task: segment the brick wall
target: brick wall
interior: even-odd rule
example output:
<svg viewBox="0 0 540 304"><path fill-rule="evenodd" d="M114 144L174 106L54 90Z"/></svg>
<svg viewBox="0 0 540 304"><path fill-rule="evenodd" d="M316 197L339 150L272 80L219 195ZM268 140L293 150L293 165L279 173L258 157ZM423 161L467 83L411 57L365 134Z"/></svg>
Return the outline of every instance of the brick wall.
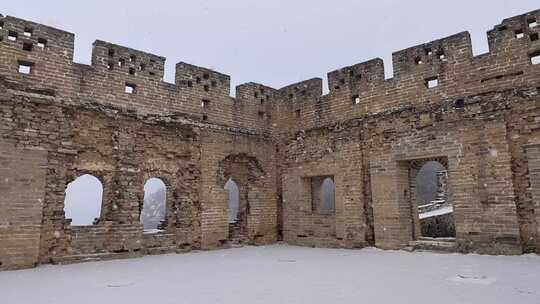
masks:
<svg viewBox="0 0 540 304"><path fill-rule="evenodd" d="M236 97L230 97L230 77L222 73L181 62L176 65L175 83L163 82L165 57L98 40L94 43L91 66L73 63L74 34L13 17L0 17L0 147L12 147L3 159L11 169L23 159L31 160L22 172L33 177L4 187L13 193L21 193L25 182L42 188L40 205L35 205L35 197L21 197L20 204L30 204L31 219L20 224L33 226L27 251L16 246L0 257L23 251L33 258L10 262L10 267L24 267L39 263L70 261L90 255L140 254L228 247L230 241L226 181L231 177L239 184L241 200L239 230L244 241L253 244L271 244L281 237L288 243L308 246L401 248L417 237L418 222L414 214L414 195L411 184L415 164L431 159L445 159L449 172L449 199L454 203L458 249L493 254L514 254L537 251L539 236L535 146L540 140L540 66L532 63L531 57L540 54L540 41L534 38L540 28L531 26L533 20L540 20L540 10L503 20L488 33L490 52L473 57L469 33L464 32L393 53L394 77L384 78L383 61L377 58L328 73L330 93L322 95L322 78L311 79L277 89L253 82L236 87ZM65 217L63 203L67 184L82 174L92 174L100 180L104 188L101 215L95 226L76 227ZM162 179L167 187L167 214L161 235L144 236L139 219L145 180L154 177ZM312 208L311 178L333 176L335 184L335 211L323 215ZM4 223L16 217L11 211L19 202L8 202L1 206ZM18 242L5 234L17 231L3 223L2 242ZM0 178L11 181L12 172L0 170ZM30 66L30 74L19 73L19 65ZM430 88L429 81L436 81L438 85Z"/></svg>

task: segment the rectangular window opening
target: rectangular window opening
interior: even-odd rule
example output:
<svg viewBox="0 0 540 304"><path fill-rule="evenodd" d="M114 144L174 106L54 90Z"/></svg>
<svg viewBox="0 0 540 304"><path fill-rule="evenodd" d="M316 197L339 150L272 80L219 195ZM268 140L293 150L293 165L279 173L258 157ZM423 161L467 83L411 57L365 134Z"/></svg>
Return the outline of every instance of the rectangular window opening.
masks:
<svg viewBox="0 0 540 304"><path fill-rule="evenodd" d="M43 49L47 46L47 40L43 38L38 38L38 41L37 46Z"/></svg>
<svg viewBox="0 0 540 304"><path fill-rule="evenodd" d="M8 34L8 40L13 41L17 41L18 37L18 36L17 32L11 31L9 31Z"/></svg>
<svg viewBox="0 0 540 304"><path fill-rule="evenodd" d="M31 37L33 33L33 29L28 27L24 29L23 35L27 37Z"/></svg>
<svg viewBox="0 0 540 304"><path fill-rule="evenodd" d="M534 28L538 26L538 21L534 18L528 20L528 24L529 28Z"/></svg>
<svg viewBox="0 0 540 304"><path fill-rule="evenodd" d="M335 189L334 176L317 176L310 178L311 194L312 212L317 213L323 215L331 215L335 213Z"/></svg>
<svg viewBox="0 0 540 304"><path fill-rule="evenodd" d="M136 92L136 85L131 83L126 83L125 86L125 93L130 94L135 94Z"/></svg>
<svg viewBox="0 0 540 304"><path fill-rule="evenodd" d="M0 21L0 29L3 29L4 25L4 22L2 21Z"/></svg>
<svg viewBox="0 0 540 304"><path fill-rule="evenodd" d="M536 65L540 64L540 51L538 51L530 55L530 59L532 64L535 65Z"/></svg>
<svg viewBox="0 0 540 304"><path fill-rule="evenodd" d="M439 81L437 77L432 77L434 78L429 78L425 80L425 84L427 88L431 89L439 86Z"/></svg>
<svg viewBox="0 0 540 304"><path fill-rule="evenodd" d="M33 63L24 61L19 61L18 64L18 71L19 73L28 75L32 73L33 67Z"/></svg>
<svg viewBox="0 0 540 304"><path fill-rule="evenodd" d="M295 110L295 114L296 118L300 118L301 116L301 111L302 110L299 109Z"/></svg>
<svg viewBox="0 0 540 304"><path fill-rule="evenodd" d="M516 31L515 32L515 38L520 39L524 37L525 37L525 35L523 31L522 30L518 30Z"/></svg>
<svg viewBox="0 0 540 304"><path fill-rule="evenodd" d="M540 40L539 39L539 33L532 33L534 34L530 34L530 39L532 42Z"/></svg>
<svg viewBox="0 0 540 304"><path fill-rule="evenodd" d="M352 98L352 103L355 105L360 104L361 100L359 95L353 95Z"/></svg>

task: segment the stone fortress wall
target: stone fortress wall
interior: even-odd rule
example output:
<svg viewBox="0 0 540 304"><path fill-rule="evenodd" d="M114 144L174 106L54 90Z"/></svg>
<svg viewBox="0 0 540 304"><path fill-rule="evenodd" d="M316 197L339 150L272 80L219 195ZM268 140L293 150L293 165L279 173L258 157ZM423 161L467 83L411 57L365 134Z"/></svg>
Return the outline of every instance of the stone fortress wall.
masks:
<svg viewBox="0 0 540 304"><path fill-rule="evenodd" d="M176 64L175 84L163 81L165 58L99 40L93 45L91 66L73 62L74 34L10 16L0 19L0 270L30 267L43 263L62 263L227 247L230 240L225 183L230 177L239 182L244 209L241 231L249 244L262 245L282 240L295 245L353 248L372 246L389 249L405 248L419 237L413 181L423 163L436 159L448 170L448 198L454 206L457 251L496 254L518 254L540 250L540 42L540 10L503 20L488 33L489 53L473 56L470 35L465 32L393 53L393 78L385 79L382 59L375 59L328 73L330 93L323 95L321 79L311 79L279 89L251 82L236 87L236 97L230 97L230 76L186 63ZM82 174L92 174L102 182L104 192L100 219L93 226L72 226L63 209L66 185ZM145 235L139 220L145 180L158 176L167 186L167 214L162 234ZM324 177L330 177L335 184L335 210L320 213L313 205L313 194Z"/></svg>

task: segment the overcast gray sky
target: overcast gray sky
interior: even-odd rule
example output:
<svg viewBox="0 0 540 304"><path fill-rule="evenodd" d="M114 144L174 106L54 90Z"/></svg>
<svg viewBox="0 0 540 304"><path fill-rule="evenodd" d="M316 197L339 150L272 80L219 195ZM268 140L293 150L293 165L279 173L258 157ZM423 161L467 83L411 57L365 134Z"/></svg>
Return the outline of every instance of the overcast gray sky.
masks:
<svg viewBox="0 0 540 304"><path fill-rule="evenodd" d="M71 0L9 0L2 3L3 14L19 17L58 27L76 34L75 61L89 64L92 41L100 39L146 51L167 57L166 80L172 82L174 78L174 64L181 61L210 68L231 75L233 86L250 81L262 83L276 88L314 77L326 78L326 73L332 70L378 57L384 58L387 71L391 68L391 52L467 30L471 33L476 55L487 51L486 31L505 18L540 8L539 0L491 0L487 1L461 0L446 1L392 0L363 1L353 0L320 1L316 0L252 0L132 1L104 0L85 1Z"/></svg>

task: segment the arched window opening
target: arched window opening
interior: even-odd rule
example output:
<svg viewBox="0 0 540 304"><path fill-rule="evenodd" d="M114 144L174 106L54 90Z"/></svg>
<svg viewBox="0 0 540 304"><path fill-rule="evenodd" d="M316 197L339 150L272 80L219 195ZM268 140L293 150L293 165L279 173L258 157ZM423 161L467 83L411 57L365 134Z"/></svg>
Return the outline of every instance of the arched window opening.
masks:
<svg viewBox="0 0 540 304"><path fill-rule="evenodd" d="M142 224L145 231L150 232L158 232L161 228L161 224L165 218L166 214L166 185L160 178L149 178L144 186L144 196L143 207L140 218Z"/></svg>
<svg viewBox="0 0 540 304"><path fill-rule="evenodd" d="M333 213L335 210L335 185L333 179L329 177L328 177L324 179L324 180L321 187L321 205L320 209L321 213Z"/></svg>
<svg viewBox="0 0 540 304"><path fill-rule="evenodd" d="M226 183L224 189L228 190L229 194L228 203L228 217L229 223L235 223L238 221L239 205L239 190L238 186L235 181L230 178Z"/></svg>
<svg viewBox="0 0 540 304"><path fill-rule="evenodd" d="M86 174L79 177L72 182L68 184L65 193L64 207L65 217L72 220L71 224L75 226L95 225L100 216L102 203L103 187L99 179L89 174Z"/></svg>

